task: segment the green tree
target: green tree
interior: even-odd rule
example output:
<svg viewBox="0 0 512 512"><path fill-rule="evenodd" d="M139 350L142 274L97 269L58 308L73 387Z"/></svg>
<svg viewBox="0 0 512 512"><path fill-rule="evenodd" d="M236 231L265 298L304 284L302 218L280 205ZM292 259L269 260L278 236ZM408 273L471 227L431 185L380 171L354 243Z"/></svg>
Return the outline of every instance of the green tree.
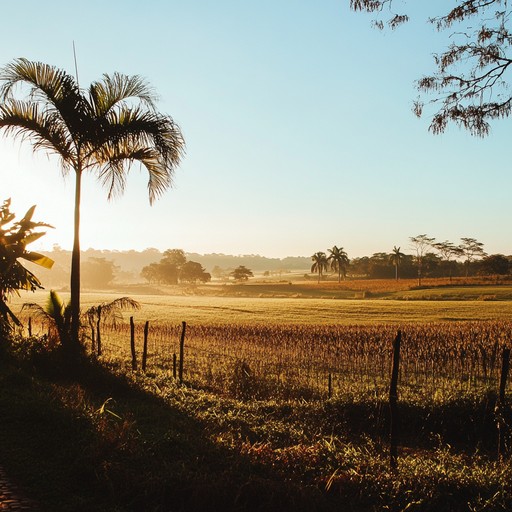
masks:
<svg viewBox="0 0 512 512"><path fill-rule="evenodd" d="M231 272L230 274L234 279L236 281L246 281L250 278L248 277L253 277L253 272L249 269L242 265L240 265Z"/></svg>
<svg viewBox="0 0 512 512"><path fill-rule="evenodd" d="M329 255L326 260L330 263L331 270L338 273L338 283L342 282L341 281L341 277L346 278L347 268L350 262L347 254L342 247L333 246L333 248L329 250Z"/></svg>
<svg viewBox="0 0 512 512"><path fill-rule="evenodd" d="M311 269L311 273L318 273L318 282L319 284L325 270L326 272L328 268L328 262L326 253L320 251L315 253L311 258L313 262Z"/></svg>
<svg viewBox="0 0 512 512"><path fill-rule="evenodd" d="M402 261L405 256L400 250L400 247L398 247L394 246L392 252L389 257L390 261L394 265L395 269L395 278L398 282L399 276L399 268Z"/></svg>
<svg viewBox="0 0 512 512"><path fill-rule="evenodd" d="M195 283L198 281L204 283L211 281L211 275L207 272L205 270L200 263L192 261L188 261L182 265L180 276L180 281L185 282L191 283Z"/></svg>
<svg viewBox="0 0 512 512"><path fill-rule="evenodd" d="M117 268L114 262L103 257L89 257L86 261L82 263L81 270L82 282L85 287L102 289L110 286L115 276L115 272Z"/></svg>
<svg viewBox="0 0 512 512"><path fill-rule="evenodd" d="M178 271L181 270L182 266L187 262L187 259L185 253L182 249L169 249L164 251L162 260L160 261L175 265Z"/></svg>
<svg viewBox="0 0 512 512"><path fill-rule="evenodd" d="M421 94L427 95L428 101L438 106L437 112L432 118L430 129L433 133L440 133L444 131L448 123L452 122L468 130L474 135L485 136L489 131L489 121L510 116L512 112L512 98L509 80L509 74L512 63L512 35L510 28L512 21L512 5L506 0L454 0L443 15L430 17L429 21L439 31L449 31L449 46L440 54L434 54L435 72L418 80L416 85ZM384 28L385 22L393 29L405 22L409 21L409 16L406 12L400 13L394 11L393 6L398 3L391 0L350 0L350 7L355 10L379 13L374 23L378 28ZM423 100L415 103L415 113L420 117L423 110ZM390 17L384 21L380 16L385 12L390 13ZM402 6L408 2L399 2ZM384 5L390 8L384 10Z"/></svg>
<svg viewBox="0 0 512 512"><path fill-rule="evenodd" d="M9 297L20 290L28 290L33 291L42 288L40 280L19 262L20 258L49 269L53 266L53 260L41 254L26 249L27 245L37 240L46 233L36 230L41 227L51 227L50 225L40 222L32 222L35 206L31 207L19 222L14 222L15 214L10 211L11 199L6 199L0 208L0 337L6 335L10 328L11 322L20 325L19 321L7 305Z"/></svg>
<svg viewBox="0 0 512 512"><path fill-rule="evenodd" d="M481 273L485 275L492 275L496 276L503 275L509 275L511 267L511 263L507 257L501 254L494 254L483 257L479 263L480 274Z"/></svg>
<svg viewBox="0 0 512 512"><path fill-rule="evenodd" d="M76 79L65 71L49 65L20 58L8 64L0 70L0 129L22 140L31 139L34 151L40 149L59 155L63 172L73 171L75 176L74 237L71 266L71 339L76 349L79 345L80 299L80 218L81 184L84 171L96 170L98 179L108 190L109 199L124 191L128 169L133 162L139 162L149 173L148 189L150 204L171 185L173 173L183 154L184 142L180 131L171 118L156 111L155 97L150 87L138 76L127 76L117 73L111 75L105 74L101 80L92 83L87 90L81 89Z"/></svg>
<svg viewBox="0 0 512 512"><path fill-rule="evenodd" d="M151 263L151 264L143 267L141 271L141 276L145 279L150 283L156 283L160 284L162 280L160 264L158 263Z"/></svg>

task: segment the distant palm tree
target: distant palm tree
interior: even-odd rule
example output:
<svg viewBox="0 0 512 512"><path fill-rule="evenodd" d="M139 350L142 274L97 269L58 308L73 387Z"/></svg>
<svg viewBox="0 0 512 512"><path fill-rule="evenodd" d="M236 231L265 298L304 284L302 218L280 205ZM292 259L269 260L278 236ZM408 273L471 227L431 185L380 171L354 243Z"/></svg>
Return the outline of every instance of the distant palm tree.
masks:
<svg viewBox="0 0 512 512"><path fill-rule="evenodd" d="M390 260L395 267L395 277L397 281L399 278L399 267L401 263L402 259L406 256L401 252L400 251L400 247L398 247L394 246L391 254L390 255Z"/></svg>
<svg viewBox="0 0 512 512"><path fill-rule="evenodd" d="M84 171L95 169L99 180L108 190L108 199L124 191L128 169L132 163L139 162L149 173L148 189L150 204L171 185L173 173L184 151L184 139L171 117L158 113L155 107L155 95L149 86L139 76L127 76L117 73L110 75L105 74L100 81L93 82L86 91L79 87L78 80L64 71L53 66L20 58L0 69L0 128L22 140L31 139L34 151L41 149L59 155L63 172L75 171L74 240L71 265L71 340L76 349L79 345L80 287L80 245L79 241L81 182Z"/></svg>
<svg viewBox="0 0 512 512"><path fill-rule="evenodd" d="M328 266L327 255L323 252L316 252L311 258L313 262L311 269L311 273L318 273L318 282L319 284L322 277L323 272L327 270Z"/></svg>
<svg viewBox="0 0 512 512"><path fill-rule="evenodd" d="M330 264L331 270L338 273L338 282L341 283L341 276L343 275L344 280L346 276L346 270L349 263L349 259L347 254L343 248L338 248L337 246L333 246L333 248L329 250L329 255L327 259Z"/></svg>

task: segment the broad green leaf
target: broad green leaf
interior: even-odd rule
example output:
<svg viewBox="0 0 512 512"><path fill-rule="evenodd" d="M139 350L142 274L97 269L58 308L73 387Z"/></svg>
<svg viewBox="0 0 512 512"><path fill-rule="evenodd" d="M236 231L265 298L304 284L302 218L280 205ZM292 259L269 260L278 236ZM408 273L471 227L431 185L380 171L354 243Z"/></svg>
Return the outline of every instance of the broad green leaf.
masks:
<svg viewBox="0 0 512 512"><path fill-rule="evenodd" d="M22 257L27 260L38 265L48 269L52 268L55 261L46 256L39 253L33 252L25 252Z"/></svg>

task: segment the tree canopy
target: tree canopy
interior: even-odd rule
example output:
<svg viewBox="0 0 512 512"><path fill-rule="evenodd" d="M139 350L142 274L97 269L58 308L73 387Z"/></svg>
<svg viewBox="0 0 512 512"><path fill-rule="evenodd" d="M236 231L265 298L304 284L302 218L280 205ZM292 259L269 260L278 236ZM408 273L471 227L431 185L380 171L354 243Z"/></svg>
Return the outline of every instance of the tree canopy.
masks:
<svg viewBox="0 0 512 512"><path fill-rule="evenodd" d="M240 265L231 272L230 274L234 279L236 281L246 281L250 278L248 277L253 277L253 272L249 269L242 265Z"/></svg>
<svg viewBox="0 0 512 512"><path fill-rule="evenodd" d="M434 104L437 110L432 119L429 129L436 134L444 132L449 122L467 129L472 135L485 136L490 132L490 121L510 116L512 104L512 94L509 87L512 58L510 25L512 6L507 0L455 0L442 14L434 13L428 20L437 31L449 31L449 43L442 53L434 55L435 71L418 79L415 85L422 96L414 105L414 111L418 116L422 116L425 101ZM349 0L352 10L375 13L374 26L381 29L387 26L394 29L411 19L410 12L397 12L394 7L407 5L407 0L399 2L391 0Z"/></svg>

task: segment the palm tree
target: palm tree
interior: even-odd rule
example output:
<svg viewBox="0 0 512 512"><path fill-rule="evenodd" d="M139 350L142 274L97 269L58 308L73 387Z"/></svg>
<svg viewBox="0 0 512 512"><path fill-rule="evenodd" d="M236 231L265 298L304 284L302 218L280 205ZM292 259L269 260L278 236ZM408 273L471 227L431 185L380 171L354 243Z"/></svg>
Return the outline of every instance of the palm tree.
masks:
<svg viewBox="0 0 512 512"><path fill-rule="evenodd" d="M320 283L321 278L323 274L323 271L326 271L328 266L327 255L323 252L317 252L311 257L313 264L311 268L311 272L314 273L318 272L318 283Z"/></svg>
<svg viewBox="0 0 512 512"><path fill-rule="evenodd" d="M129 310L137 310L141 308L140 303L129 297L122 297L109 302L104 302L96 306L93 306L84 313L89 323L91 330L91 336L92 350L93 354L97 345L97 354L101 356L101 325L109 324L114 327L122 320L122 312Z"/></svg>
<svg viewBox="0 0 512 512"><path fill-rule="evenodd" d="M406 255L401 252L400 251L400 247L398 247L394 246L392 252L389 257L391 262L395 267L395 277L397 281L399 278L399 267L402 260L405 256Z"/></svg>
<svg viewBox="0 0 512 512"><path fill-rule="evenodd" d="M70 326L71 328L71 312L70 305L64 303L62 299L56 291L51 290L46 303L44 307L36 303L24 303L22 309L28 309L34 314L36 318L47 324L48 328L48 340L52 346L60 343L64 349L71 349Z"/></svg>
<svg viewBox="0 0 512 512"><path fill-rule="evenodd" d="M87 90L81 89L77 80L66 72L53 66L20 58L0 69L0 129L22 140L31 139L34 151L41 149L59 155L63 172L75 171L74 236L71 267L71 340L77 349L79 345L80 287L80 244L79 240L81 185L83 173L94 169L100 182L107 188L109 199L123 192L126 184L127 171L132 163L139 162L149 173L148 188L150 204L172 184L172 176L184 152L184 141L180 130L170 116L163 115L156 111L154 93L145 81L137 76L128 76L117 73L112 75L104 74L101 80L92 83Z"/></svg>
<svg viewBox="0 0 512 512"><path fill-rule="evenodd" d="M346 276L346 269L349 263L349 259L347 254L343 248L338 248L337 246L333 246L333 248L329 250L329 255L326 261L330 262L330 267L332 271L338 272L338 282L341 283L341 276L343 275L344 280Z"/></svg>

